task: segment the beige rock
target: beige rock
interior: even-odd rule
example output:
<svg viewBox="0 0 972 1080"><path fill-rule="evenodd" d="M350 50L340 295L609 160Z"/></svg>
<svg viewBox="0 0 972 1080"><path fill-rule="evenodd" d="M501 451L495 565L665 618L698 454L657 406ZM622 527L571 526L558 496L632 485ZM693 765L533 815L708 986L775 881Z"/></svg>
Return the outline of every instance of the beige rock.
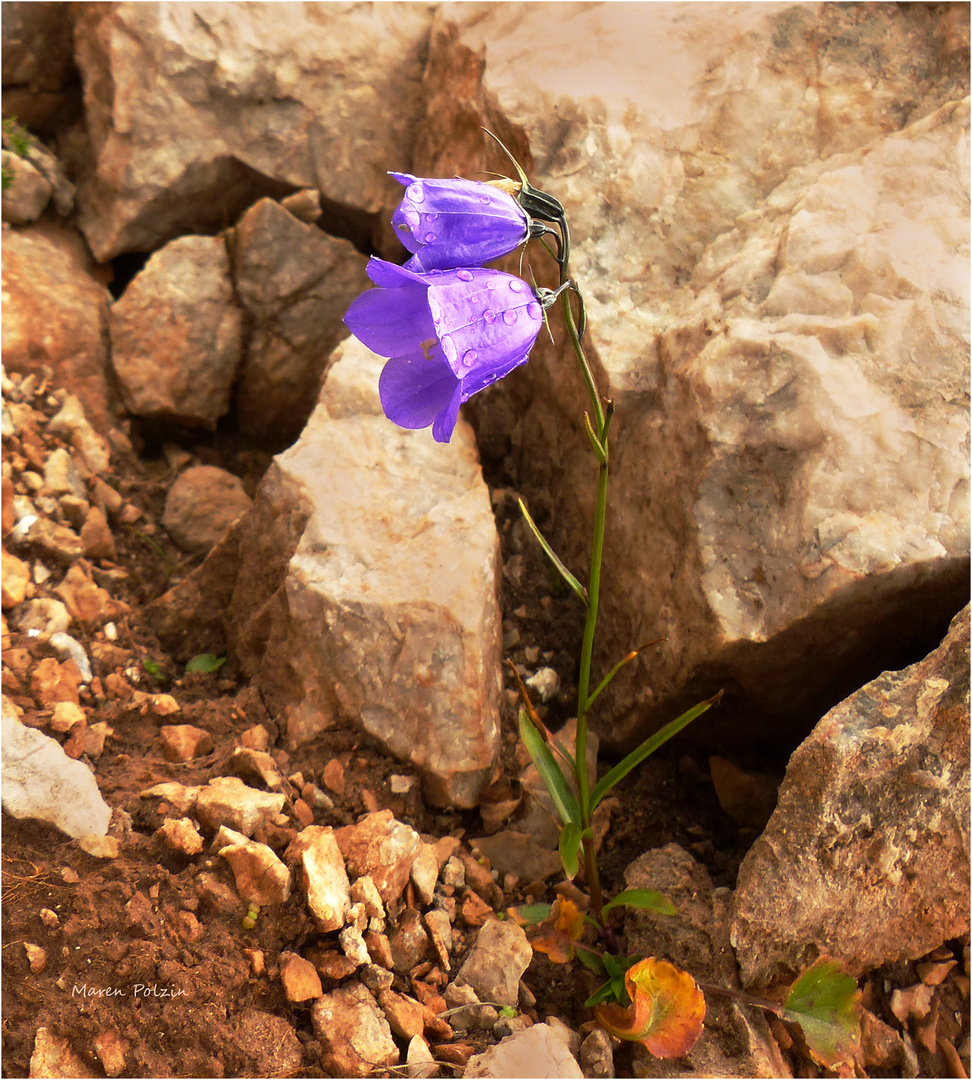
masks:
<svg viewBox="0 0 972 1080"><path fill-rule="evenodd" d="M463 1074L466 1077L543 1077L580 1078L584 1075L573 1056L559 1037L546 1024L537 1024L505 1038L484 1052L471 1058Z"/></svg>
<svg viewBox="0 0 972 1080"><path fill-rule="evenodd" d="M84 711L78 704L68 701L61 701L54 705L50 726L53 731L61 733L66 733L78 723L86 723L86 715Z"/></svg>
<svg viewBox="0 0 972 1080"><path fill-rule="evenodd" d="M186 818L167 819L157 831L156 835L160 836L165 844L172 850L191 856L201 853L204 847L203 838L190 819Z"/></svg>
<svg viewBox="0 0 972 1080"><path fill-rule="evenodd" d="M840 961L853 976L888 963L918 959L947 940L967 932L969 924L969 613L967 608L955 618L942 645L918 664L876 678L825 715L791 758L773 817L742 863L733 900L732 937L745 985L763 984L805 966L820 953Z"/></svg>
<svg viewBox="0 0 972 1080"><path fill-rule="evenodd" d="M28 564L4 550L2 554L2 568L0 572L2 576L2 606L4 610L13 608L20 604L25 598L30 579L30 569Z"/></svg>
<svg viewBox="0 0 972 1080"><path fill-rule="evenodd" d="M400 916L397 924L389 936L389 945L392 958L392 965L395 971L404 974L409 972L427 957L430 943L427 932L423 926L420 913L414 908L408 907Z"/></svg>
<svg viewBox="0 0 972 1080"><path fill-rule="evenodd" d="M236 777L219 777L198 791L195 804L195 813L203 828L214 831L221 825L227 825L250 837L258 825L272 820L283 808L285 797L282 793L274 794L259 791L249 787Z"/></svg>
<svg viewBox="0 0 972 1080"><path fill-rule="evenodd" d="M31 943L25 942L24 947L30 968L32 973L39 974L46 968L47 960L47 955L45 950L41 947Z"/></svg>
<svg viewBox="0 0 972 1080"><path fill-rule="evenodd" d="M116 859L120 852L120 843L116 837L92 833L78 837L78 846L85 852L93 857L101 859Z"/></svg>
<svg viewBox="0 0 972 1080"><path fill-rule="evenodd" d="M366 874L358 877L350 887L350 899L352 903L362 903L369 919L384 919L386 913L382 898L371 876Z"/></svg>
<svg viewBox="0 0 972 1080"><path fill-rule="evenodd" d="M315 1033L322 1043L322 1067L333 1075L348 1077L369 1077L375 1068L399 1064L399 1051L394 1042L388 1023L369 992L362 985L352 983L318 999L312 1007L311 1016Z"/></svg>
<svg viewBox="0 0 972 1080"><path fill-rule="evenodd" d="M238 893L243 900L264 906L284 903L289 898L291 885L290 873L287 868L268 846L248 839L243 843L228 844L219 850L219 855L227 860L234 874Z"/></svg>
<svg viewBox="0 0 972 1080"><path fill-rule="evenodd" d="M84 753L93 760L97 760L104 751L106 739L115 733L106 721L99 721L89 727L85 733L84 742Z"/></svg>
<svg viewBox="0 0 972 1080"><path fill-rule="evenodd" d="M175 781L159 783L140 792L139 798L157 798L171 805L176 812L182 815L188 815L194 807L200 788L187 786Z"/></svg>
<svg viewBox="0 0 972 1080"><path fill-rule="evenodd" d="M235 304L225 244L220 237L183 236L155 252L109 312L113 364L127 410L139 416L167 419L187 425L213 429L218 419L228 411L231 386L241 357L241 315Z"/></svg>
<svg viewBox="0 0 972 1080"><path fill-rule="evenodd" d="M48 423L47 430L49 434L61 436L71 443L78 452L88 470L95 474L106 471L109 467L111 452L109 442L95 431L84 412L84 406L75 394L68 393L63 400L61 407ZM120 497L107 483L95 478L95 491L105 492L103 496L97 496L113 514L120 506Z"/></svg>
<svg viewBox="0 0 972 1080"><path fill-rule="evenodd" d="M349 892L350 886L344 860L333 831L329 827L309 826L303 830L287 849L286 862L299 862L301 884L307 898L308 907L321 932L335 931L343 927L350 902Z"/></svg>
<svg viewBox="0 0 972 1080"><path fill-rule="evenodd" d="M65 605L60 601L47 597L42 597L34 600L26 601L15 614L14 623L19 631L28 633L33 629L44 638L49 638L54 634L66 631L70 626L72 619Z"/></svg>
<svg viewBox="0 0 972 1080"><path fill-rule="evenodd" d="M45 1025L37 1028L28 1075L33 1078L80 1078L93 1077L97 1074L75 1053L68 1041L54 1034Z"/></svg>
<svg viewBox="0 0 972 1080"><path fill-rule="evenodd" d="M71 660L61 663L48 656L39 662L31 675L31 691L41 707L53 706L58 702L70 702L78 705L78 690L81 680L77 665Z"/></svg>
<svg viewBox="0 0 972 1080"><path fill-rule="evenodd" d="M478 996L471 986L464 983L452 982L445 988L444 998L450 1010L449 1022L458 1032L476 1028L491 1030L499 1015L495 1007L482 1004Z"/></svg>
<svg viewBox="0 0 972 1080"><path fill-rule="evenodd" d="M855 678L879 631L890 647L949 618L967 579L967 270L967 75L956 72L945 81L906 74L920 53L934 66L943 44L937 30L888 5L866 22L861 9L780 5L603 5L573 8L552 27L541 5L493 5L486 13L457 4L440 7L430 41L428 140L419 144L414 172L444 176L506 165L468 138L470 111L490 127L487 100L510 124L512 150L535 160L531 180L564 202L574 238L571 268L587 299L589 353L616 408L612 469L607 558L595 668L604 672L638 642L666 638L621 672L598 704L605 734L626 745L728 680L749 699L740 714L751 740L790 739L831 705L822 690ZM522 490L554 501L550 542L575 570L587 566L593 493L592 458L579 422L588 403L567 345L556 351L541 340L528 364L483 402L479 433L512 431ZM465 81L475 56L487 48L482 89ZM542 32L544 57L527 56L521 44ZM912 601L923 611L922 628L902 613Z"/></svg>
<svg viewBox="0 0 972 1080"><path fill-rule="evenodd" d="M130 1045L128 1041L124 1039L111 1027L97 1033L92 1039L92 1043L104 1069L106 1077L119 1077L126 1067L126 1058Z"/></svg>
<svg viewBox="0 0 972 1080"><path fill-rule="evenodd" d="M87 558L107 559L113 561L117 559L117 553L113 534L109 526L105 512L100 506L92 506L86 516L80 532L80 538Z"/></svg>
<svg viewBox="0 0 972 1080"><path fill-rule="evenodd" d="M439 1068L426 1041L421 1034L417 1034L410 1039L406 1055L407 1075L411 1078L425 1078L437 1076L439 1072Z"/></svg>
<svg viewBox="0 0 972 1080"><path fill-rule="evenodd" d="M51 183L27 159L3 149L0 153L4 172L9 178L9 185L3 190L1 204L3 221L16 225L25 225L36 221L50 200L53 190Z"/></svg>
<svg viewBox="0 0 972 1080"><path fill-rule="evenodd" d="M123 251L151 251L173 236L217 231L263 195L282 197L307 188L321 189L327 199L375 212L398 186L385 172L409 166L411 133L424 105L421 81L431 10L423 5L384 5L374 10L295 6L282 11L276 3L257 3L235 10L208 8L201 24L188 9L175 9L172 17L151 5L124 3L105 9L78 9L76 58L85 90L85 106L95 162L94 173L78 193L83 230L98 260L106 261ZM244 123L227 123L225 105L229 100ZM137 73L149 69L159 72L150 89ZM152 116L152 124L131 123L136 116ZM370 224L366 216L359 226L365 240Z"/></svg>
<svg viewBox="0 0 972 1080"><path fill-rule="evenodd" d="M450 956L453 944L452 928L448 913L440 908L425 913L423 920L427 929L441 969L445 972L452 972Z"/></svg>
<svg viewBox="0 0 972 1080"><path fill-rule="evenodd" d="M245 781L250 780L258 781L269 789L278 789L282 787L283 781L276 763L269 753L246 746L234 748L227 762L227 770Z"/></svg>
<svg viewBox="0 0 972 1080"><path fill-rule="evenodd" d="M163 757L170 761L183 762L208 754L213 750L213 741L209 732L191 725L163 725L160 730Z"/></svg>
<svg viewBox="0 0 972 1080"><path fill-rule="evenodd" d="M432 902L439 871L438 862L432 845L422 842L419 847L411 867L410 874L411 880L415 887L418 898L424 906L429 906Z"/></svg>
<svg viewBox="0 0 972 1080"><path fill-rule="evenodd" d="M402 1038L410 1039L424 1031L427 1008L413 998L388 989L379 993L378 1002L393 1033Z"/></svg>
<svg viewBox="0 0 972 1080"><path fill-rule="evenodd" d="M108 591L95 583L85 572L79 564L74 564L68 571L61 583L53 590L63 601L72 617L85 624L99 624L118 617L129 610L127 605L113 598Z"/></svg>
<svg viewBox="0 0 972 1080"><path fill-rule="evenodd" d="M501 921L492 917L481 926L455 981L470 985L481 1001L513 1006L517 1004L519 981L532 959L533 951L522 928L511 921Z"/></svg>
<svg viewBox="0 0 972 1080"><path fill-rule="evenodd" d="M292 440L299 434L319 395L321 377L329 355L346 332L341 321L350 302L370 284L364 272L366 260L348 241L333 239L311 224L305 224L273 200L266 197L249 209L233 232L235 286L238 297L249 315L249 335L235 400L240 429L253 436Z"/></svg>
<svg viewBox="0 0 972 1080"><path fill-rule="evenodd" d="M389 809L368 814L356 824L335 830L334 835L350 874L355 877L369 875L386 906L400 897L409 878L411 867L421 844L418 834L410 827L396 820Z"/></svg>
<svg viewBox="0 0 972 1080"><path fill-rule="evenodd" d="M319 975L312 963L293 953L282 953L280 959L280 978L288 1001L298 1003L320 998L323 992Z"/></svg>
<svg viewBox="0 0 972 1080"><path fill-rule="evenodd" d="M107 313L110 295L89 273L90 261L77 234L50 226L35 226L5 233L2 253L4 314L2 330L2 349L6 371L35 372L41 377L45 365L58 373L58 385L77 395L91 424L99 431L107 431L113 424L112 401L107 382Z"/></svg>
<svg viewBox="0 0 972 1080"><path fill-rule="evenodd" d="M163 516L163 524L176 543L185 550L199 554L209 552L222 538L235 521L249 509L251 502L238 478L225 470L212 466L203 465L190 468L184 471L173 484L167 496Z"/></svg>
<svg viewBox="0 0 972 1080"><path fill-rule="evenodd" d="M416 765L422 771L427 799L471 807L489 778L498 749L500 622L496 596L497 534L468 428L461 427L449 447L434 444L428 433L399 430L381 416L375 388L382 361L353 340L341 344L318 407L297 444L275 459L259 488L240 548L240 572L230 611L233 648L273 708L285 716L289 744L298 746L344 716L362 727L395 755ZM323 469L330 480L325 490L318 481Z"/></svg>

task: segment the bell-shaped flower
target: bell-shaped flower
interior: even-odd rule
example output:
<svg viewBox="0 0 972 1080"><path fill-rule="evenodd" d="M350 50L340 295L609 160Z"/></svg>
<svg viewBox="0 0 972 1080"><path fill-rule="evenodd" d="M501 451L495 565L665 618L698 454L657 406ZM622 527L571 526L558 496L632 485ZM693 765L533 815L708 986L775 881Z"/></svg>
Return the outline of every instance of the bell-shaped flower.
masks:
<svg viewBox="0 0 972 1080"><path fill-rule="evenodd" d="M407 187L402 201L392 218L393 224L403 244L412 256L404 266L418 272L480 266L514 250L531 236L530 220L515 198L506 190L492 184L460 179L420 179L409 174L392 172L391 176Z"/></svg>
<svg viewBox="0 0 972 1080"><path fill-rule="evenodd" d="M421 274L377 258L370 259L366 273L379 288L365 292L352 302L343 320L354 335L373 352L389 358L379 378L379 393L385 416L401 427L415 429L432 425L435 441L450 442L461 403L526 361L543 322L543 308L528 284L518 278L492 269L463 269Z"/></svg>

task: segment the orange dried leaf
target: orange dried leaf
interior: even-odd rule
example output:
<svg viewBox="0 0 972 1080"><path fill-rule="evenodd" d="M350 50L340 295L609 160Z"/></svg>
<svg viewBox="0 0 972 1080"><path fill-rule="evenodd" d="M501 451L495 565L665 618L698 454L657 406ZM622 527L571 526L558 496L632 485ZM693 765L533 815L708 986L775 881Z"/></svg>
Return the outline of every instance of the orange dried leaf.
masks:
<svg viewBox="0 0 972 1080"><path fill-rule="evenodd" d="M623 1039L640 1042L655 1056L661 1058L677 1058L688 1052L702 1033L706 1009L704 996L692 977L669 963L652 957L641 961L628 970L625 977L625 985L632 1004L627 1009L615 1004L596 1006L594 1010L598 1022L609 1032Z"/></svg>
<svg viewBox="0 0 972 1080"><path fill-rule="evenodd" d="M554 902L549 918L539 925L540 935L532 939L531 943L535 951L545 953L554 963L566 963L574 957L574 943L581 937L584 927L584 916L576 904L563 898L559 898Z"/></svg>

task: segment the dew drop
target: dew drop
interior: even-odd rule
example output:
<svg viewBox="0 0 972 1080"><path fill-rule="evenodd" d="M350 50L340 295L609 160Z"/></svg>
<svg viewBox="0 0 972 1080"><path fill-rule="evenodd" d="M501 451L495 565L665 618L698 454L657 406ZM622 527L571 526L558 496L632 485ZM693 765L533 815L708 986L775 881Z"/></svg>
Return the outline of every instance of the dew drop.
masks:
<svg viewBox="0 0 972 1080"><path fill-rule="evenodd" d="M489 278L486 283L487 289L491 291L495 289L496 285L495 279Z"/></svg>
<svg viewBox="0 0 972 1080"><path fill-rule="evenodd" d="M490 325L494 323L496 319L496 314L492 311L487 309L483 314L483 319L486 323Z"/></svg>
<svg viewBox="0 0 972 1080"><path fill-rule="evenodd" d="M513 324L517 321L518 313L515 309L507 309L503 314L503 321L509 325Z"/></svg>
<svg viewBox="0 0 972 1080"><path fill-rule="evenodd" d="M523 283L518 279L513 278L509 282L509 287L511 291L518 292L522 291Z"/></svg>
<svg viewBox="0 0 972 1080"><path fill-rule="evenodd" d="M459 280L468 282L473 280L473 274L468 270L462 269L457 272L457 276Z"/></svg>
<svg viewBox="0 0 972 1080"><path fill-rule="evenodd" d="M433 243L436 238L436 233L430 231L425 234L424 239L426 243Z"/></svg>
<svg viewBox="0 0 972 1080"><path fill-rule="evenodd" d="M468 350L463 354L462 361L463 365L467 368L471 368L475 363L478 358L478 353L474 350Z"/></svg>
<svg viewBox="0 0 972 1080"><path fill-rule="evenodd" d="M426 216L426 222L433 222L437 220L440 214L437 213L428 213Z"/></svg>
<svg viewBox="0 0 972 1080"><path fill-rule="evenodd" d="M480 196L480 202L485 205L489 205L491 203L491 199L489 195L484 194Z"/></svg>
<svg viewBox="0 0 972 1080"><path fill-rule="evenodd" d="M412 200L418 202L422 201L424 198L424 190L421 184L417 182L410 185L407 191L407 196Z"/></svg>
<svg viewBox="0 0 972 1080"><path fill-rule="evenodd" d="M542 319L542 311L540 305L536 302L531 302L527 307L527 312L530 317L537 320Z"/></svg>

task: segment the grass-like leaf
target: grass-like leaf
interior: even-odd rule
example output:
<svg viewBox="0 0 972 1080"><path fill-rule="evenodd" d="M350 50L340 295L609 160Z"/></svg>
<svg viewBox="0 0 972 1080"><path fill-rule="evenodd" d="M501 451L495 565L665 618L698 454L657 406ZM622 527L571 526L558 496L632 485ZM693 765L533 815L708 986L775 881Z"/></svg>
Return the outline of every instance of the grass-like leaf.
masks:
<svg viewBox="0 0 972 1080"><path fill-rule="evenodd" d="M520 737L551 796L555 807L564 824L573 823L579 827L580 821L580 812L577 800L570 788L549 747L531 721L525 709L520 708L519 717L519 729Z"/></svg>
<svg viewBox="0 0 972 1080"><path fill-rule="evenodd" d="M587 590L569 570L552 548L542 534L529 513L522 499L517 499L522 514L528 526L538 541L545 553L567 584L587 607L588 602Z"/></svg>
<svg viewBox="0 0 972 1080"><path fill-rule="evenodd" d="M567 879L573 879L577 874L579 867L578 854L582 838L582 831L579 825L570 822L563 825L559 842L559 851Z"/></svg>
<svg viewBox="0 0 972 1080"><path fill-rule="evenodd" d="M649 910L668 915L676 915L676 910L670 899L663 894L650 889L637 888L625 890L618 894L602 907L604 913L616 907L625 907L643 910Z"/></svg>
<svg viewBox="0 0 972 1080"><path fill-rule="evenodd" d="M861 996L855 980L844 972L836 962L824 960L809 968L792 987L781 1012L782 1017L799 1025L803 1032L810 1053L818 1063L829 1069L853 1057L860 1046Z"/></svg>
<svg viewBox="0 0 972 1080"><path fill-rule="evenodd" d="M590 695L587 700L587 711L597 698L610 683L620 670L637 657L644 650L666 639L658 638L638 647L630 652L616 664L601 681L595 690Z"/></svg>
<svg viewBox="0 0 972 1080"><path fill-rule="evenodd" d="M707 711L722 695L721 689L717 694L693 707L649 737L606 774L595 786L591 794L591 809L595 809L605 795L631 771L651 754L700 715Z"/></svg>

